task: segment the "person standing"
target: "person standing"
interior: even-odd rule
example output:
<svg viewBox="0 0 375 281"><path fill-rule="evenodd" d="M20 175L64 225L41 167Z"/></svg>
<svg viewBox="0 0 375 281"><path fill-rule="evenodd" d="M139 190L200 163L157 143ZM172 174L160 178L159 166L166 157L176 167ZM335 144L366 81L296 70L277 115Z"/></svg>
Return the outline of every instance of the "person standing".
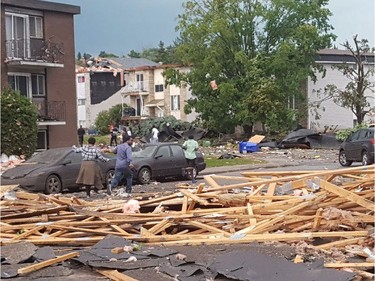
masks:
<svg viewBox="0 0 375 281"><path fill-rule="evenodd" d="M152 133L152 136L150 140L151 143L158 143L158 139L159 131L156 127L157 126L153 125L151 133Z"/></svg>
<svg viewBox="0 0 375 281"><path fill-rule="evenodd" d="M82 148L83 145L83 141L85 133L85 131L82 127L82 125L80 125L80 127L77 131L78 136L79 144Z"/></svg>
<svg viewBox="0 0 375 281"><path fill-rule="evenodd" d="M103 184L104 178L102 174L101 170L97 162L99 160L108 163L109 159L104 157L98 149L94 147L96 140L93 136L88 139L88 146L78 148L74 146L73 147L74 152L78 153L81 152L82 156L82 161L79 173L77 178L76 183L81 185L85 187L86 191L87 197L90 197L91 187L93 186L96 193L99 193L99 189L104 189Z"/></svg>
<svg viewBox="0 0 375 281"><path fill-rule="evenodd" d="M125 136L124 143L119 145L112 150L113 153L117 154L115 169L115 175L110 185L107 186L107 194L111 196L113 188L116 188L124 177L126 178L126 182L125 197L129 196L132 191L133 169L134 167L132 163L133 159L132 158L132 149L131 147L134 139L130 136Z"/></svg>
<svg viewBox="0 0 375 281"><path fill-rule="evenodd" d="M117 140L118 129L115 127L111 130L111 134L110 145L111 147L114 142L115 146L117 146L118 145Z"/></svg>
<svg viewBox="0 0 375 281"><path fill-rule="evenodd" d="M184 142L183 146L182 146L184 150L186 161L187 159L187 170L192 180L192 183L196 183L196 180L194 174L194 169L196 166L196 150L197 152L199 146L197 141L195 141L193 135L189 135L188 140Z"/></svg>

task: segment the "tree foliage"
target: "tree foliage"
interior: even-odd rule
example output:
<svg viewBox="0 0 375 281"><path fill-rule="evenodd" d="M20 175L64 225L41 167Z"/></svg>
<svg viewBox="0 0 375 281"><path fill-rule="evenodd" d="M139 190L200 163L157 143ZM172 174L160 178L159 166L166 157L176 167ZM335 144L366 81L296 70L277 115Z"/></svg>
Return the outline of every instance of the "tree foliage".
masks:
<svg viewBox="0 0 375 281"><path fill-rule="evenodd" d="M129 57L134 58L141 58L141 54L140 53L135 51L136 50L131 50L128 54Z"/></svg>
<svg viewBox="0 0 375 281"><path fill-rule="evenodd" d="M10 88L5 88L1 93L0 97L1 109L1 152L10 155L24 155L29 158L35 150L37 145L37 108L32 104L31 100L21 95Z"/></svg>
<svg viewBox="0 0 375 281"><path fill-rule="evenodd" d="M98 57L105 58L111 58L111 57L113 58L117 58L118 56L112 53L108 53L105 51L101 51L98 56Z"/></svg>
<svg viewBox="0 0 375 281"><path fill-rule="evenodd" d="M169 64L178 63L180 62L176 56L175 52L176 48L176 44L167 46L165 47L164 41L160 41L158 47L156 48L151 48L143 49L140 53L140 57L148 59L155 62L161 62L164 64Z"/></svg>
<svg viewBox="0 0 375 281"><path fill-rule="evenodd" d="M192 70L188 74L165 72L168 83L178 84L183 80L192 87L193 98L188 101L187 110L194 108L211 128L226 132L237 125L250 125L261 121L265 127L286 127L297 121L295 112L287 107L288 99L303 99L302 83L313 73L312 69L315 65L314 58L317 50L329 47L334 36L329 32L332 28L329 23L330 12L326 7L328 0L308 1L282 0L256 1L234 0L198 0L185 2L184 12L179 18L178 29L180 33L179 44L176 50L176 55L186 65L193 65ZM211 81L215 81L218 86L216 90L210 86Z"/></svg>
<svg viewBox="0 0 375 281"><path fill-rule="evenodd" d="M339 106L350 109L353 112L357 119L358 124L362 124L365 116L370 110L370 104L369 99L373 98L374 90L374 70L373 65L368 61L369 57L374 57L374 53L370 53L370 49L367 39L358 40L356 34L353 38L354 44L354 48L347 40L343 45L350 55L353 61L347 62L332 66L332 69L336 69L351 81L343 89L333 84L329 84L322 90L318 90L318 96L322 98L312 106L320 107L324 101L331 100Z"/></svg>
<svg viewBox="0 0 375 281"><path fill-rule="evenodd" d="M122 104L119 104L112 107L108 110L100 111L95 121L95 125L97 130L98 130L103 134L108 134L110 131L110 125L118 126L120 123L123 114L122 113ZM124 104L124 109L129 106Z"/></svg>

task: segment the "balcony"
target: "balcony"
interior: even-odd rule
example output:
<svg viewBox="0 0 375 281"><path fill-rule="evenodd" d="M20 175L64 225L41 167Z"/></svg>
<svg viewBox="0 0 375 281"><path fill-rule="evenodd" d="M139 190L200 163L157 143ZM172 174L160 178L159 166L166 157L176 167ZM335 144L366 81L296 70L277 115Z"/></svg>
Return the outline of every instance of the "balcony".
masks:
<svg viewBox="0 0 375 281"><path fill-rule="evenodd" d="M51 39L45 40L31 38L33 39L22 39L6 40L6 62L10 65L38 66L47 67L65 67L61 62L64 55L63 44L59 43L52 42Z"/></svg>
<svg viewBox="0 0 375 281"><path fill-rule="evenodd" d="M66 118L66 108L65 101L47 101L44 99L33 99L33 104L37 107L38 113L38 124L41 125L61 125L65 124Z"/></svg>
<svg viewBox="0 0 375 281"><path fill-rule="evenodd" d="M148 95L149 94L147 88L146 90L146 85L145 81L130 81L132 82L127 82L123 92L124 94L132 96L144 95Z"/></svg>

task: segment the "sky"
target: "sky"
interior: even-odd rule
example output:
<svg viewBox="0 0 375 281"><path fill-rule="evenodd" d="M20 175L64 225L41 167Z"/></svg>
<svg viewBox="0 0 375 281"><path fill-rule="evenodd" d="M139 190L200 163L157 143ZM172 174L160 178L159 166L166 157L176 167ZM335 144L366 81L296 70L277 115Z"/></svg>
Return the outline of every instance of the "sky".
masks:
<svg viewBox="0 0 375 281"><path fill-rule="evenodd" d="M186 0L48 0L51 1L81 6L81 14L75 16L75 42L76 52L86 53L96 56L102 51L120 56L128 54L130 50L141 51L146 48L158 47L159 41L164 41L166 46L172 44L179 34L174 30L178 23L178 15L183 13L182 3ZM351 41L354 34L358 34L358 38L365 38L369 40L370 46L374 46L375 28L375 0L329 0L328 7L333 14L330 20L334 28L333 33L338 36L335 43L338 48L344 48L340 45L346 40Z"/></svg>

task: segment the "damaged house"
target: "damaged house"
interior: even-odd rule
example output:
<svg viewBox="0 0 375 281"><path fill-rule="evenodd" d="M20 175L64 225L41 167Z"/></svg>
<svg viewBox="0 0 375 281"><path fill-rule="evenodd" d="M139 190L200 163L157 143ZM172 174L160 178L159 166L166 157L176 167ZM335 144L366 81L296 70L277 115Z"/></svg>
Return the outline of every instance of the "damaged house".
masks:
<svg viewBox="0 0 375 281"><path fill-rule="evenodd" d="M354 58L348 50L329 49L319 50L315 61L326 69L326 73L324 77L321 73L316 73L317 77L316 83L313 82L311 78L308 79L307 84L307 92L309 103L313 104L322 99L323 97L318 94L318 90L324 90L325 87L330 84L334 84L340 89L344 90L346 85L351 81L337 69L332 69L332 66L345 63L354 65L355 63ZM350 109L341 107L337 105L331 100L327 100L322 103L322 106L315 111L310 109L308 113L308 117L307 128L319 132L323 132L326 127L335 129L353 128L357 123L356 117ZM374 53L366 54L365 71L374 67ZM364 109L369 111L375 105L373 97L374 93L368 89L365 93L371 106ZM364 121L370 121L371 116L367 115ZM374 82L374 76L369 81Z"/></svg>
<svg viewBox="0 0 375 281"><path fill-rule="evenodd" d="M149 118L167 116L173 115L178 119L185 121L193 121L197 115L194 113L186 115L183 110L186 102L191 96L191 91L185 86L178 87L171 85L165 86L165 80L162 74L164 69L174 67L187 72L189 69L174 65L162 65L143 58L96 58L88 60L86 68L77 66L76 71L78 115L78 124L86 128L94 126L96 117L100 111L107 110L118 104L123 104L123 120L144 120ZM128 110L126 106L132 107Z"/></svg>
<svg viewBox="0 0 375 281"><path fill-rule="evenodd" d="M1 45L1 88L9 86L18 91L24 96L29 98L36 105L39 114L38 129L38 138L37 149L43 149L70 146L76 138L77 121L75 93L74 58L74 15L80 14L80 7L71 5L35 0L2 0L1 5L1 32L2 36Z"/></svg>

